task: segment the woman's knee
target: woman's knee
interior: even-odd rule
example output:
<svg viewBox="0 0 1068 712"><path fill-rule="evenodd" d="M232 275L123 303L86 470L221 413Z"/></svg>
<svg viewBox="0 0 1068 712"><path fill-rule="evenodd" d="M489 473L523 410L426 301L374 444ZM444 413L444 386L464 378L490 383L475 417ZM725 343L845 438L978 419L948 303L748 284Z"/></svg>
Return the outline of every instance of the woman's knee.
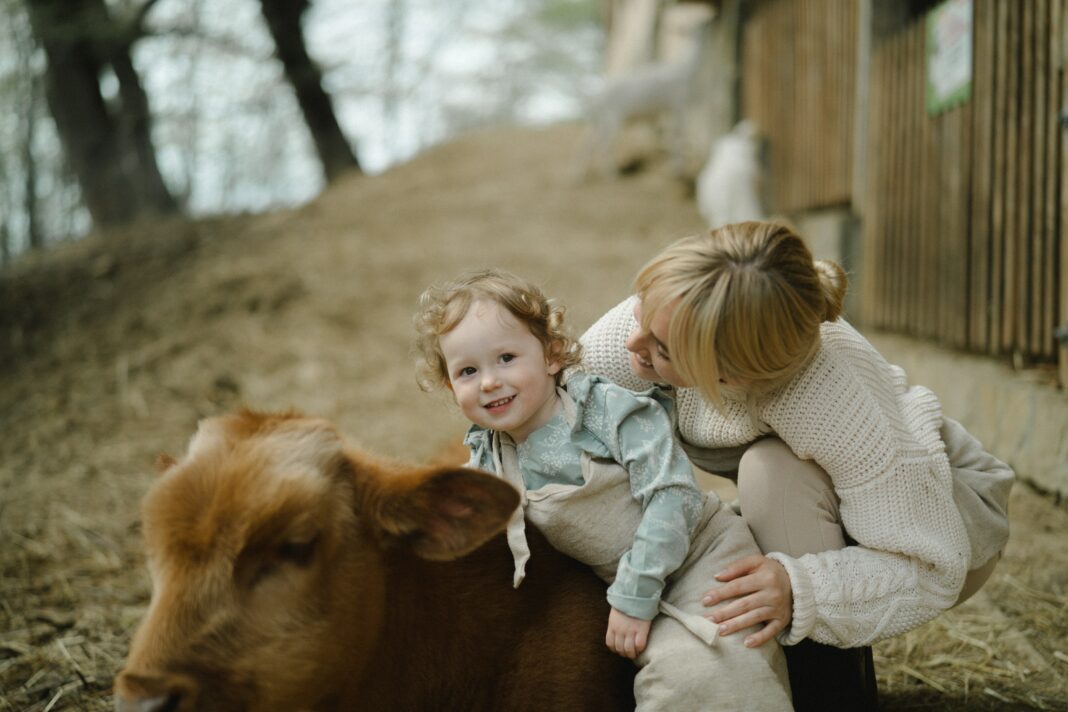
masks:
<svg viewBox="0 0 1068 712"><path fill-rule="evenodd" d="M738 489L741 512L763 552L778 551L795 556L845 547L845 535L841 526L837 497L828 474L812 461L799 459L784 442L777 438L765 438L751 446L743 456L739 466Z"/></svg>

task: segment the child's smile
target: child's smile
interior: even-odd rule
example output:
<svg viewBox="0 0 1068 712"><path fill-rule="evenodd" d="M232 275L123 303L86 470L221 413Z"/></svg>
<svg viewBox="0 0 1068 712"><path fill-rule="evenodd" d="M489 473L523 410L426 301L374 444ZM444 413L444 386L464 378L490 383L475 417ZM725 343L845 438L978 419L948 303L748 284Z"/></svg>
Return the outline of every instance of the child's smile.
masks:
<svg viewBox="0 0 1068 712"><path fill-rule="evenodd" d="M505 410L514 400L515 396L510 396L487 403L485 407L493 413L495 414L499 414Z"/></svg>

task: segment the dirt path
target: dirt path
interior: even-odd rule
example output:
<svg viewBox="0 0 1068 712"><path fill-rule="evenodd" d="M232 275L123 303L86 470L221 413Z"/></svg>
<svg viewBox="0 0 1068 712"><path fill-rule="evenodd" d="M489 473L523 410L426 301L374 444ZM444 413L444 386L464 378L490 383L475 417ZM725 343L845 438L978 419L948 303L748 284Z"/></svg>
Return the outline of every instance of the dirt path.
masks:
<svg viewBox="0 0 1068 712"><path fill-rule="evenodd" d="M0 429L0 710L111 709L110 682L149 596L139 551L137 502L151 481L152 461L158 452L179 453L201 417L243 405L267 409L294 407L329 418L356 441L376 451L412 459L424 458L464 427L443 396L420 393L412 376L410 315L424 286L471 267L497 265L531 277L567 304L577 331L626 294L635 269L665 243L702 228L696 210L681 186L658 168L619 181L573 185L566 175L580 135L572 127L484 134L441 147L380 177L350 179L301 210L235 219L146 226L76 245L21 266L0 281ZM886 709L1068 708L1068 565L1063 539L1068 527L1066 511L1022 486L1015 491L1013 541L998 574L980 598L912 634L876 648Z"/></svg>

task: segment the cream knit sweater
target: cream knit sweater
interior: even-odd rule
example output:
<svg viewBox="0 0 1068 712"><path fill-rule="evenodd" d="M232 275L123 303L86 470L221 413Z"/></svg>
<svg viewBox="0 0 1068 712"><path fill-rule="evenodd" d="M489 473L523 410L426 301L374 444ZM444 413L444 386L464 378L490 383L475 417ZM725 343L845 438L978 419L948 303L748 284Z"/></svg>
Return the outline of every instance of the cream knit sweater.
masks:
<svg viewBox="0 0 1068 712"><path fill-rule="evenodd" d="M970 544L954 498L951 470L939 432L942 422L941 406L932 392L920 386L909 387L903 370L890 364L854 329L842 319L821 325L821 347L811 362L788 383L760 399L747 399L743 393L728 393L723 413L706 402L694 388L676 389L679 433L684 441L701 447L716 448L749 443L770 429L801 458L813 460L827 472L839 497L843 526L859 545L795 558L771 551L768 555L786 567L793 588L793 622L779 637L785 645L807 638L841 647L862 646L916 628L955 603L969 566ZM582 336L585 368L634 390L649 386L632 374L624 342L635 326L632 296L608 312Z"/></svg>

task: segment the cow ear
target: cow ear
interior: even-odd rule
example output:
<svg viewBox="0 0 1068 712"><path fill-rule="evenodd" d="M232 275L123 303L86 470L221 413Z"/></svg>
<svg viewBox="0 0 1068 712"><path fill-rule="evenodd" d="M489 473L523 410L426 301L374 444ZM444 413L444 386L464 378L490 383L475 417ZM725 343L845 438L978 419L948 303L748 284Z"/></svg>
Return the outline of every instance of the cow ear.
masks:
<svg viewBox="0 0 1068 712"><path fill-rule="evenodd" d="M176 459L170 455L165 453L159 453L156 458L154 463L156 472L158 475L162 475L177 463Z"/></svg>
<svg viewBox="0 0 1068 712"><path fill-rule="evenodd" d="M378 502L376 516L379 525L386 534L421 557L432 560L451 560L469 553L503 530L519 503L519 495L512 485L487 473L461 468L437 468L415 479L404 478L409 485L399 489L391 487Z"/></svg>

